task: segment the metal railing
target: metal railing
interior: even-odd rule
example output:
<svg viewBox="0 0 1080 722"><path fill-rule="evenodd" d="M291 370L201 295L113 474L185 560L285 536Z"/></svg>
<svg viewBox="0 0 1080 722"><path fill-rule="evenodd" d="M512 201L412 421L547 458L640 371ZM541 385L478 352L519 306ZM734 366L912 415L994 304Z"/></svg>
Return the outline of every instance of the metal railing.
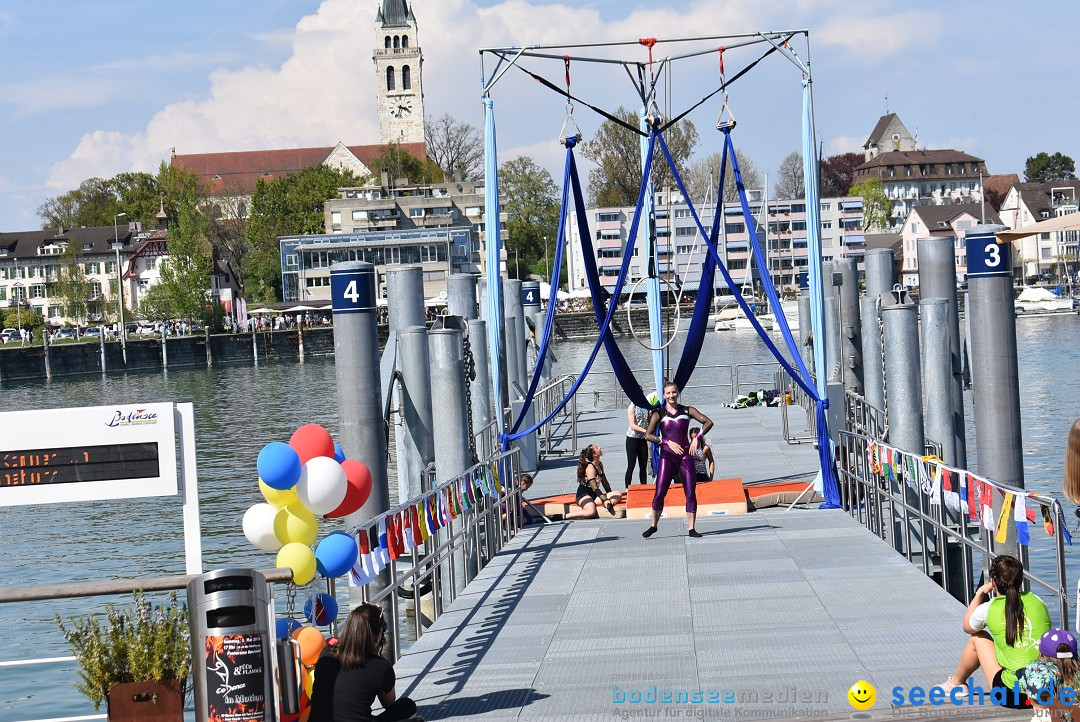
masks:
<svg viewBox="0 0 1080 722"><path fill-rule="evenodd" d="M389 627L396 631L398 641L411 630L417 639L424 634L423 605L417 602L427 596L431 597L432 623L456 599L459 593L518 532L524 521L520 486L517 481L519 475L518 448L496 455L483 465L498 467L502 488L495 497L478 495L476 506L462 509L458 516L422 545L412 549L406 556L388 561L389 584L373 593L370 584L361 588L362 601L373 603L386 602L389 609ZM446 493L464 480L468 480L481 464L476 464L461 475L439 483L430 491L389 510L354 530L354 534L363 532L412 508L445 498ZM400 609L403 598L414 602L413 629L409 630L402 624ZM393 644L394 662L400 657L400 644ZM453 562L455 557L463 562L458 570Z"/></svg>
<svg viewBox="0 0 1080 722"><path fill-rule="evenodd" d="M765 388L770 389L779 389L776 371L781 368L776 362L753 362L736 364L702 365L695 366L695 378L700 379L699 383L689 383L680 391L684 393L699 389L728 389L730 402L734 402L744 390L749 391ZM605 372L611 376L611 391L593 390L594 407L601 408L601 398L611 393L613 408L625 407L629 402L613 372ZM636 377L643 378L652 374L652 368L631 369Z"/></svg>
<svg viewBox="0 0 1080 722"><path fill-rule="evenodd" d="M1020 546L1026 580L1056 600L1061 625L1068 626L1070 601L1065 565L1064 516L1058 499L982 478L966 470L950 467L936 459L897 450L866 435L850 431L841 431L837 459L837 472L843 508L874 534L892 544L913 563L920 563L926 575L934 578L957 599L970 600L975 588L975 568L987 573L994 554L989 532L979 524L985 511L973 503L975 483L967 484L968 500L962 500L959 493L961 474L967 480L976 480L994 490L991 497L999 507L1004 494L1023 496L1029 509L1033 503L1037 523L1049 520L1056 532L1051 537L1040 531L1031 534L1030 544ZM1030 555L1054 555L1055 577L1045 578L1031 571ZM970 508L974 506L977 519L972 521ZM950 483L945 484L943 471L949 473ZM993 508L991 515L996 518L1001 508ZM1012 513L1006 521L1012 523Z"/></svg>
<svg viewBox="0 0 1080 722"><path fill-rule="evenodd" d="M780 368L777 372L777 385L783 398L781 405L781 422L785 441L789 444L816 443L817 439L817 426L816 403L812 397L796 383L784 369ZM800 432L795 432L792 425L790 411L793 406L803 409L805 418L805 428Z"/></svg>
<svg viewBox="0 0 1080 722"><path fill-rule="evenodd" d="M577 394L575 394L559 413L537 430L540 454L544 457L578 454L578 429ZM572 375L565 375L538 390L535 395L536 418L541 419L547 417L566 397L576 378Z"/></svg>

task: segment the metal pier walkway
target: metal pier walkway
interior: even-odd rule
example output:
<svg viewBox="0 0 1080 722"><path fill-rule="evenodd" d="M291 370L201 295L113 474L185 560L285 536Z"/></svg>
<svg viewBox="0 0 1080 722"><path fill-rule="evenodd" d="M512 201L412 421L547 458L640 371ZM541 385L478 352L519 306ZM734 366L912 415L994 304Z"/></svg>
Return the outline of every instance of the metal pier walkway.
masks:
<svg viewBox="0 0 1080 722"><path fill-rule="evenodd" d="M888 718L892 687L931 686L950 674L967 637L961 629L963 606L842 511L776 510L698 519L703 539L688 539L684 519L662 520L659 532L647 541L640 534L646 523L626 520L576 521L526 527L397 663L398 693L412 696L427 719L495 720L680 718L701 719L851 718L847 690L862 678L877 687L877 704L862 717ZM787 446L779 432L779 409L723 410L710 437L721 444L717 472L746 479L797 478L816 468L812 446ZM613 485L621 488L623 415L597 412L582 415L588 439L611 450L605 460ZM568 459L560 464L546 464L533 491L540 495L571 490L573 468ZM684 689L689 702L632 702L638 694L677 697ZM1030 719L1030 713L1005 713L989 706L980 717Z"/></svg>

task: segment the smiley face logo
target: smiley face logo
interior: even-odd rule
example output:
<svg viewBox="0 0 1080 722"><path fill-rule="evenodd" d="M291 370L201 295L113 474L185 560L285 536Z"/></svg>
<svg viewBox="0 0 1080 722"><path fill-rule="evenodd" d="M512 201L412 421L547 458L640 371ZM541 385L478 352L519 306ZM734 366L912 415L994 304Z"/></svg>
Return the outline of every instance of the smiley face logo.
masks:
<svg viewBox="0 0 1080 722"><path fill-rule="evenodd" d="M869 683L864 680L860 680L851 687L848 692L848 700L852 707L858 710L866 710L873 706L876 700L876 689Z"/></svg>

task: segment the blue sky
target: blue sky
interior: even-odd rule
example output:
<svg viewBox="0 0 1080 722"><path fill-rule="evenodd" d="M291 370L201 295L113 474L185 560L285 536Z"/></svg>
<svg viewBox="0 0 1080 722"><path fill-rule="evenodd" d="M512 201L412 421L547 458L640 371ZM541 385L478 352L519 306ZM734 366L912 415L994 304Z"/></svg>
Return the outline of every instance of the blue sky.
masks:
<svg viewBox="0 0 1080 722"><path fill-rule="evenodd" d="M132 170L154 170L174 146L182 153L377 142L371 24L379 0L227 0L72 2L68 0L0 0L0 223L0 232L39 227L36 209L47 197L72 189L84 178ZM449 113L480 126L478 47L736 33L766 29L809 28L819 138L826 154L859 148L888 103L927 148L958 148L985 158L992 173L1022 173L1025 158L1042 150L1080 157L1074 131L1080 112L1072 50L1080 12L1074 4L959 3L828 0L715 0L560 4L538 0L417 0L427 115ZM784 155L799 148L799 73L787 62L773 56L732 87L731 103L739 122L734 141L764 171L774 173ZM527 153L557 175L562 151L554 140L565 116L561 99L515 71L494 87L501 160ZM608 109L635 103L623 71L573 65L574 90ZM672 81L672 105L685 106L716 86L715 56L677 64ZM720 107L713 102L692 115L701 136L700 156L720 149L713 126ZM729 75L754 58L759 51L751 49L725 53ZM582 107L575 114L587 139L599 120ZM556 80L562 77L561 63L529 66ZM644 51L632 47L620 57L644 60Z"/></svg>

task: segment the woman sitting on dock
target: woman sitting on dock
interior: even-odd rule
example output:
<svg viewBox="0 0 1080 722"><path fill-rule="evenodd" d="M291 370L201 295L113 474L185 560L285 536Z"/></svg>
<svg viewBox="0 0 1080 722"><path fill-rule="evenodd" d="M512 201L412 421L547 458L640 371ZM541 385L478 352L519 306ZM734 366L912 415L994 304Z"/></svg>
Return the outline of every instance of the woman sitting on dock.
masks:
<svg viewBox="0 0 1080 722"><path fill-rule="evenodd" d="M1001 555L991 563L989 582L979 587L966 612L963 623L964 631L971 635L955 671L941 687L948 693L955 687L964 687L969 678L980 666L991 688L1005 688L1006 707L1023 709L1029 706L1026 696L1022 694L1016 700L1012 689L1017 680L1017 673L1039 657L1039 645L1042 635L1050 629L1050 617L1045 603L1032 592L1021 592L1024 568L1021 562L1013 556ZM992 591L1001 596L990 597Z"/></svg>
<svg viewBox="0 0 1080 722"><path fill-rule="evenodd" d="M575 497L581 511L571 511L566 515L566 519L583 518L598 518L597 504L603 504L611 515L615 514L614 503L620 500L620 493L612 490L606 476L601 458L602 450L594 443L581 452L577 468L577 477L578 485Z"/></svg>
<svg viewBox="0 0 1080 722"><path fill-rule="evenodd" d="M381 607L366 602L352 610L345 621L337 645L324 651L315 668L309 722L358 722L362 720L422 720L416 713L416 704L407 697L397 698L395 688L396 679L392 663L379 654L386 642L385 635L387 626ZM381 714L373 715L372 706L377 696L384 709Z"/></svg>
<svg viewBox="0 0 1080 722"><path fill-rule="evenodd" d="M676 384L668 382L663 389L664 402L660 409L652 411L646 437L649 442L660 444L660 458L655 495L652 504L652 525L642 534L646 539L656 533L658 522L664 507L664 501L671 483L676 475L680 476L684 486L685 504L690 537L702 537L695 527L697 510L695 456L698 449L697 439L690 441L688 433L691 418L702 424L701 436L707 435L714 423L694 407L683 406L678 403L679 389Z"/></svg>

